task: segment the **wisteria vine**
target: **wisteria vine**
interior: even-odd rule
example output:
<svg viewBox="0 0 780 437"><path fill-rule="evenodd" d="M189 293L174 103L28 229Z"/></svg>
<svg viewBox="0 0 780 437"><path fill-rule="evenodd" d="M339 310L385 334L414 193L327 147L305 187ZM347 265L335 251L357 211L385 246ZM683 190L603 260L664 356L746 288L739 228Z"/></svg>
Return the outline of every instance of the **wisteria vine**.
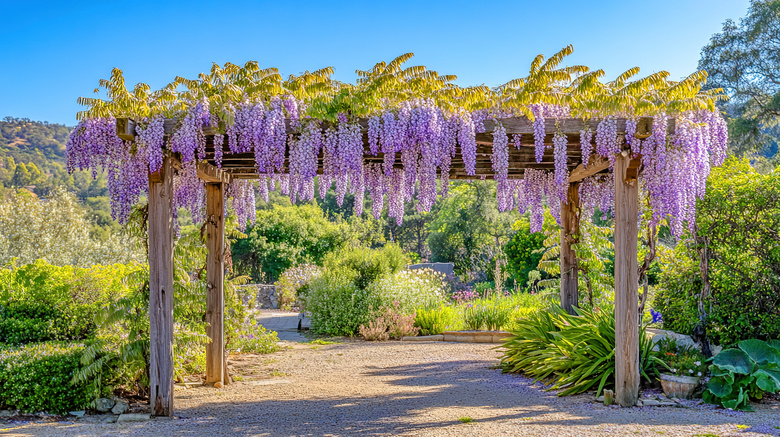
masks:
<svg viewBox="0 0 780 437"><path fill-rule="evenodd" d="M300 115L305 104L291 96L275 97L267 101L247 99L233 107L230 119L210 107L207 99L198 100L180 114L176 128L166 135L161 115L137 121L135 142L122 141L118 136L114 117L85 118L71 133L67 146L69 170L107 171L113 216L122 223L127 221L131 208L148 189L148 173L160 170L165 154L177 153L182 163L174 181L174 206L188 209L195 221L203 220L205 198L203 182L198 178L196 163L205 159L222 168L228 155L252 153L259 184L237 179L225 190L242 228L254 219L255 193L267 202L269 191L277 187L294 202L312 200L315 196L315 177L319 177L319 194L322 198L334 186L339 206L348 192L355 196L354 214L362 214L366 190L372 201L371 214L378 219L386 206L389 216L403 223L404 204L416 197L418 209L429 212L438 195L446 195L452 160L459 151L465 173L476 178L477 134L485 131L485 120L493 118L491 165L497 185L497 200L500 211L516 208L521 212L530 211L532 232L541 230L545 205L558 220L562 203L566 203L569 180L568 138L559 130L552 132L554 171L525 168L523 180L509 178L509 136L501 121L507 114L501 111L479 110L444 110L429 99L413 99L365 119L367 124L347 113L340 113L334 123ZM636 138L637 118L626 118L626 134L619 134L615 115L600 119L594 136L588 127L578 133L584 166L596 155L614 162L624 143L634 156L639 156L643 166L641 185L647 190L654 223L668 218L675 234L694 222L696 198L702 197L710 167L724 161L728 134L725 122L718 111L700 110L674 115L654 115L651 134L645 139ZM586 215L611 213L613 197L612 175L601 175L586 178L581 184L579 194ZM534 104L530 108L535 117L533 121L535 160L541 163L547 147L545 120L559 120L572 116L565 106ZM666 126L674 117L677 131L668 135ZM515 133L511 141L521 150L521 136ZM205 129L216 134L206 136Z"/></svg>

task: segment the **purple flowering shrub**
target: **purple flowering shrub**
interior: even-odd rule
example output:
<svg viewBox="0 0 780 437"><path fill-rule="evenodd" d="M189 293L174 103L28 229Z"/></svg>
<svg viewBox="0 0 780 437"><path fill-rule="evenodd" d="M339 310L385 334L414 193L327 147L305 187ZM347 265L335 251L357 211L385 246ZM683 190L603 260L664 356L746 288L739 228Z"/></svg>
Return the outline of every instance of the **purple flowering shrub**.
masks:
<svg viewBox="0 0 780 437"><path fill-rule="evenodd" d="M394 301L392 305L380 308L377 317L366 325L361 325L359 328L360 335L365 339L371 341L381 341L389 339L399 339L406 336L414 336L419 332L420 328L415 326L415 321L416 313L409 315L403 313L400 306L400 302Z"/></svg>

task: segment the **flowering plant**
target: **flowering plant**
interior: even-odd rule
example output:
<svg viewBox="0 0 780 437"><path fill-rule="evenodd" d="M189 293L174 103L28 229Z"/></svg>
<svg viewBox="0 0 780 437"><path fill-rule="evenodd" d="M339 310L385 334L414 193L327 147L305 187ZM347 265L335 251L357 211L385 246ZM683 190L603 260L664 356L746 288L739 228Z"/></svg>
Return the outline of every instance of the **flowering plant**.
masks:
<svg viewBox="0 0 780 437"><path fill-rule="evenodd" d="M672 339L664 339L659 342L659 356L666 366L669 373L678 376L701 377L707 375L707 369L706 358L699 350L692 346L678 346L676 341Z"/></svg>

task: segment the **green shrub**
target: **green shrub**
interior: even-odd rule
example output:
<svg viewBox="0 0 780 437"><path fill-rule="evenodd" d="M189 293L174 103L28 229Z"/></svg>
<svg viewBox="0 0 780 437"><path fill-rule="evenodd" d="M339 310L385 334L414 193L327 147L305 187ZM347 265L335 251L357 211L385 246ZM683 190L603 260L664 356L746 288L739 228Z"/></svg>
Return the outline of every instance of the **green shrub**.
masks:
<svg viewBox="0 0 780 437"><path fill-rule="evenodd" d="M90 268L78 268L70 266L53 266L42 259L34 263L0 270L0 336L6 343L14 345L53 340L82 340L94 335L97 327L94 321L103 308L126 293L127 289L122 279L130 272L139 269L137 265L94 266Z"/></svg>
<svg viewBox="0 0 780 437"><path fill-rule="evenodd" d="M721 168L714 168L708 180L705 197L697 202L696 233L690 234L678 244L673 257L662 270L654 307L662 313L665 328L688 334L699 320L698 301L702 287L700 265L700 253L707 253L711 293L703 304L705 312L704 326L710 339L716 344L733 345L741 340L755 338L763 339L780 337L780 279L780 250L777 243L777 231L780 227L780 173L760 174L751 168L748 161L729 158Z"/></svg>
<svg viewBox="0 0 780 437"><path fill-rule="evenodd" d="M371 295L376 297L382 306L397 306L399 311L405 315L412 314L417 308L425 306L434 306L443 303L445 298L445 287L442 274L430 269L418 269L414 270L403 270L382 276L370 284L368 288Z"/></svg>
<svg viewBox="0 0 780 437"><path fill-rule="evenodd" d="M453 330L458 328L460 323L460 315L456 308L441 304L439 306L433 307L421 307L417 309L414 325L420 328L420 335L435 335L440 334L447 330Z"/></svg>
<svg viewBox="0 0 780 437"><path fill-rule="evenodd" d="M780 341L766 342L754 339L739 341L738 348L726 349L714 357L710 369L712 376L707 385L707 389L703 394L703 399L707 402L720 405L726 408L739 410L752 411L750 399L762 399L764 393L777 393L780 389Z"/></svg>
<svg viewBox="0 0 780 437"><path fill-rule="evenodd" d="M519 284L525 284L529 279L528 274L532 271L536 269L542 257L545 235L541 232L531 233L528 219L524 217L512 224L512 229L515 233L511 240L503 247L507 257L507 269L512 276Z"/></svg>
<svg viewBox="0 0 780 437"><path fill-rule="evenodd" d="M72 384L72 379L81 367L80 360L84 346L53 343L40 343L14 349L0 350L0 408L16 409L26 412L37 412L62 413L87 407L92 401L101 396L110 394L113 389L112 382L114 375L102 373L88 382Z"/></svg>
<svg viewBox="0 0 780 437"><path fill-rule="evenodd" d="M381 276L398 272L405 267L408 261L401 248L394 244L389 244L380 249L360 248L346 248L340 251L329 253L325 258L324 265L327 270L344 269L351 270L354 274L353 282L359 289L364 289Z"/></svg>
<svg viewBox="0 0 780 437"><path fill-rule="evenodd" d="M311 313L312 329L316 332L329 335L355 335L361 325L366 325L377 317L381 308L390 306L397 302L405 316L413 313L416 307L435 299L442 300L441 278L435 278L425 272L400 272L408 260L399 246L390 244L381 249L349 248L327 255L325 261L325 273L310 282L306 299L306 308Z"/></svg>
<svg viewBox="0 0 780 437"><path fill-rule="evenodd" d="M372 318L373 309L378 309L381 305L377 297L365 289L362 289L355 285L356 274L353 270L342 268L327 271L320 277L312 281L309 288L307 307L311 314L312 330L321 334L350 336L355 334L360 326L368 323Z"/></svg>
<svg viewBox="0 0 780 437"><path fill-rule="evenodd" d="M579 315L570 315L557 306L545 311L539 311L517 322L515 329L503 345L505 351L501 359L504 372L523 373L536 380L550 380L552 389L560 389L559 396L572 395L595 389L598 395L604 387L614 387L615 353L615 323L612 308L597 308L593 310L578 309ZM641 375L650 381L650 374L657 373L656 366L660 363L656 352L652 351L652 342L646 337L642 328L639 335L640 361Z"/></svg>

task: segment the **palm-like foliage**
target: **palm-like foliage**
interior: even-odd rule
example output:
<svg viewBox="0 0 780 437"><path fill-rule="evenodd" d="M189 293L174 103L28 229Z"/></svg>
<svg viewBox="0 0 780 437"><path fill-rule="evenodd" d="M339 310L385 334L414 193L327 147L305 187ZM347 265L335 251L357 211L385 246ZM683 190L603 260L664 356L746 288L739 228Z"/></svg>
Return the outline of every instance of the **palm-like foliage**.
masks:
<svg viewBox="0 0 780 437"><path fill-rule="evenodd" d="M303 102L305 107L302 115L335 122L338 113L348 113L358 117L375 115L411 98L431 99L439 107L449 112L468 111L486 108L534 118L529 105L542 103L569 106L576 117L650 115L663 112L671 114L706 108L714 110L714 102L721 97L720 90L701 91L708 75L702 70L680 81L669 81L669 72L661 71L642 78L631 80L640 71L635 66L611 81L602 83L603 70L591 70L584 65L562 66L563 60L574 51L571 44L549 58L539 55L532 61L528 75L491 89L485 85L461 87L454 84L455 75L441 74L422 66L403 66L414 57L412 53L406 53L388 62L380 62L367 70L357 70L358 78L354 84L341 82L332 78L334 68L328 67L283 79L276 68L261 69L257 61L249 61L243 67L227 62L223 67L213 63L210 73L202 73L195 79L177 78L155 92L147 84L139 83L130 91L127 87L121 70L114 69L109 79L100 81L97 95L104 88L106 100L95 97L80 97L78 103L89 108L77 114L79 119L107 116L141 118L159 114L173 118L183 110L204 98L225 124L233 124L233 107L245 99L267 101L276 96L291 95Z"/></svg>

